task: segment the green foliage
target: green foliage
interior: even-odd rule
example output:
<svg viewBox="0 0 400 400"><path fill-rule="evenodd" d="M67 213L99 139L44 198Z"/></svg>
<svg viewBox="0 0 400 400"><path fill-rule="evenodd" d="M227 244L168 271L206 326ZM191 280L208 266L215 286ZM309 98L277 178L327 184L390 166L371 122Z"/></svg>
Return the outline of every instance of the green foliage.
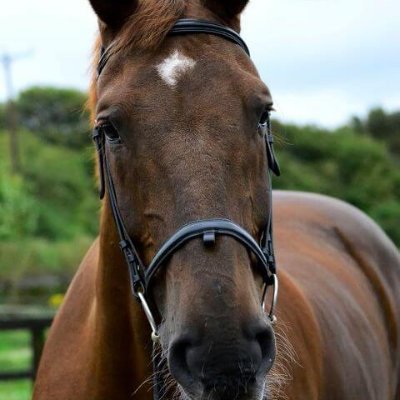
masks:
<svg viewBox="0 0 400 400"><path fill-rule="evenodd" d="M25 129L29 130L50 143L61 144L69 147L80 148L90 144L89 133L89 119L84 107L86 102L87 96L81 92L73 89L64 89L49 87L32 87L22 92L17 99L17 106L20 122Z"/></svg>
<svg viewBox="0 0 400 400"><path fill-rule="evenodd" d="M11 400L30 400L32 396L32 385L30 380L24 380L22 381L12 381L0 382L0 399Z"/></svg>
<svg viewBox="0 0 400 400"><path fill-rule="evenodd" d="M37 229L38 215L35 200L26 188L25 182L18 176L12 176L5 173L5 169L3 166L0 170L0 240L12 237L15 238L20 238L33 235Z"/></svg>
<svg viewBox="0 0 400 400"><path fill-rule="evenodd" d="M0 130L2 130L6 128L6 105L4 103L0 103Z"/></svg>
<svg viewBox="0 0 400 400"><path fill-rule="evenodd" d="M89 149L77 151L59 146L46 144L28 132L20 132L20 139L22 158L22 176L11 176L8 171L8 165L3 161L0 166L0 239L9 239L34 236L57 240L72 238L78 235L94 235L97 230L97 216L95 211L98 203L96 198L94 180L92 176L91 154ZM8 137L0 133L0 160L7 160Z"/></svg>
<svg viewBox="0 0 400 400"><path fill-rule="evenodd" d="M400 207L399 200L390 200L376 205L370 212L372 218L379 222L392 239L400 246L400 231L399 227L400 219Z"/></svg>
<svg viewBox="0 0 400 400"><path fill-rule="evenodd" d="M390 155L385 144L377 141L367 136L362 136L356 133L350 128L342 128L331 133L315 127L298 127L290 125L285 126L276 123L276 131L279 138L277 148L282 170L282 176L273 182L276 188L318 192L340 198L356 206L372 216L386 231L396 243L400 245L400 188L400 171L396 162Z"/></svg>
<svg viewBox="0 0 400 400"><path fill-rule="evenodd" d="M11 371L26 370L30 368L31 355L30 353L29 344L30 336L28 331L18 331L14 332L2 331L0 334L0 361L1 371Z"/></svg>
<svg viewBox="0 0 400 400"><path fill-rule="evenodd" d="M351 124L353 129L359 133L370 136L377 139L386 144L391 152L395 157L400 158L400 111L389 113L385 112L382 108L376 108L371 110L365 120L355 117L352 120Z"/></svg>
<svg viewBox="0 0 400 400"><path fill-rule="evenodd" d="M12 331L10 332L0 332L0 371L3 372L8 371L25 370L30 369L31 357L31 353L29 347L30 336L28 332L22 331ZM18 381L0 382L0 399L15 400L27 400L31 398L32 385L30 380L24 380L22 381Z"/></svg>
<svg viewBox="0 0 400 400"><path fill-rule="evenodd" d="M28 237L20 241L5 241L1 242L0 263L0 282L6 282L11 285L16 284L23 276L38 277L45 275L62 276L70 277L76 269L93 240L92 236L83 236L78 236L71 240L55 241L47 239ZM21 248L23 248L23 252L21 255Z"/></svg>
<svg viewBox="0 0 400 400"><path fill-rule="evenodd" d="M30 133L19 131L22 163L22 175L11 175L8 159L8 135L0 132L0 290L0 302L6 298L10 301L19 302L34 295L38 302L46 303L53 290L64 291L70 278L76 269L98 230L98 219L97 210L99 206L93 174L91 148L79 151L47 143ZM54 277L52 285L41 289L28 285L30 289L25 288L23 293L19 293L21 282L37 277L50 277Z"/></svg>
<svg viewBox="0 0 400 400"><path fill-rule="evenodd" d="M69 240L57 241L28 237L19 241L0 242L0 288L0 302L5 301L15 304L38 304L48 307L51 296L55 293L64 293L71 279L93 240L93 236L80 236Z"/></svg>

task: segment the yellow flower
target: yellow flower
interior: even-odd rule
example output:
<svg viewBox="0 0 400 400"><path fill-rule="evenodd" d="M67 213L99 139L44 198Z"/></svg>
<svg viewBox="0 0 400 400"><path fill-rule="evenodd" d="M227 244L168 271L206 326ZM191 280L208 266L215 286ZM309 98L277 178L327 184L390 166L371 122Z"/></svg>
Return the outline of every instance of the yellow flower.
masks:
<svg viewBox="0 0 400 400"><path fill-rule="evenodd" d="M64 294L55 294L51 296L48 301L49 306L53 308L58 308L62 303L64 298Z"/></svg>

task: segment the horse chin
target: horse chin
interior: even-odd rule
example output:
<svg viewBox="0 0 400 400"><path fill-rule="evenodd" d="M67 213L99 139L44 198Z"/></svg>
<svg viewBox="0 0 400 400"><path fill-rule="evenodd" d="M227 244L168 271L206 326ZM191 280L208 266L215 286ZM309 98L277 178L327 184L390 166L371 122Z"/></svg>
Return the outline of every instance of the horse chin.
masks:
<svg viewBox="0 0 400 400"><path fill-rule="evenodd" d="M262 389L257 391L253 391L247 393L241 394L237 393L232 398L232 394L228 395L215 392L216 393L205 393L202 391L196 394L189 394L183 389L181 385L178 385L178 390L179 396L173 397L180 400L233 400L231 399L239 400L269 400L270 398L267 394L266 387L267 386L263 385Z"/></svg>

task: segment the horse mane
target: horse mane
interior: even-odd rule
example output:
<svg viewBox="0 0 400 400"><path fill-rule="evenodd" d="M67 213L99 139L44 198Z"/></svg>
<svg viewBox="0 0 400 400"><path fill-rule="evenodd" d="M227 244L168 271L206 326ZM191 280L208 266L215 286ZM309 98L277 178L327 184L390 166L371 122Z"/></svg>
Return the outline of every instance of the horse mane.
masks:
<svg viewBox="0 0 400 400"><path fill-rule="evenodd" d="M186 6L186 0L142 0L133 14L125 23L114 40L112 54L119 53L123 56L134 50L141 51L155 49L160 45L178 18L182 16ZM100 37L98 37L95 43L92 62L92 80L90 86L87 107L90 111L92 116L92 122L94 122L94 111L97 100L96 87L96 69L99 61L102 45Z"/></svg>

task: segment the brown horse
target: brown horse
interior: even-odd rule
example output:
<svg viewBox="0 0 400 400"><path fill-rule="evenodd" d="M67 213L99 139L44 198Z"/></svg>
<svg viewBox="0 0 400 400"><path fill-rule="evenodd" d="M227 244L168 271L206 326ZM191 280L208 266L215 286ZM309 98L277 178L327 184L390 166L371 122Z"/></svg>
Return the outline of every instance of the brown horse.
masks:
<svg viewBox="0 0 400 400"><path fill-rule="evenodd" d="M161 319L159 330L163 361L167 366L163 382L168 388L164 397L197 400L259 400L263 398L301 400L400 400L400 256L396 248L376 224L352 206L331 198L304 193L274 192L274 212L276 248L281 286L281 297L274 332L260 305L262 281L253 259L245 247L229 236L219 237L214 246L208 247L195 238L177 250L155 278L151 294ZM113 43L113 50L99 78L93 80L92 95L95 124L105 130L104 150L109 161L121 213L128 232L146 266L150 263L162 243L185 223L206 218L225 218L237 223L258 240L266 223L269 206L267 153L258 126L271 106L271 97L246 53L234 43L214 35L166 36L178 18L193 18L215 22L239 30L239 17L247 0L90 0L99 18L100 38L97 52ZM102 207L100 234L80 266L50 332L41 363L34 392L34 400L106 400L151 399L151 330L139 302L132 300L126 263L118 246L119 239L109 200Z"/></svg>

